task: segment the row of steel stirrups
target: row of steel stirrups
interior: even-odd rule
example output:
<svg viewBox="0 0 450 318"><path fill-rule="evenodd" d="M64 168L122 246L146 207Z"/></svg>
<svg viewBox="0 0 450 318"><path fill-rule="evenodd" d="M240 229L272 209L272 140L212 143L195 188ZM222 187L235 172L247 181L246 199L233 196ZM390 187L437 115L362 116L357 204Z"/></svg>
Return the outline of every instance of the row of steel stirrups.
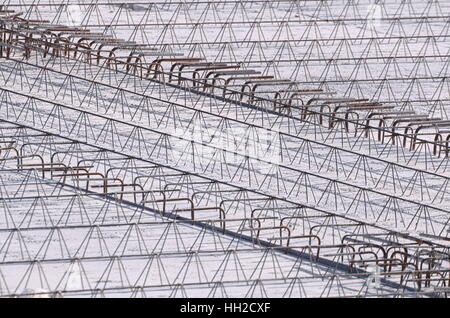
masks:
<svg viewBox="0 0 450 318"><path fill-rule="evenodd" d="M299 89L302 83L289 80L275 79L274 76L264 75L255 70L241 68L240 64L231 64L216 62L206 62L202 59L192 58L168 58L155 60L152 64L152 77L166 83L181 85L185 88L233 100L239 103L253 104L258 106L262 105L261 109L270 109L282 115L295 116L306 121L314 117L314 122L331 129L339 128L348 133L354 133L356 137L361 130L367 138L373 130L376 134L379 142L397 144L414 152L420 145L427 144L432 147L433 155L440 157L443 155L447 158L450 152L450 121L407 110L398 110L395 105L389 105L366 99L332 97L336 93L319 89ZM166 62L171 69L168 73L163 69ZM263 94L270 97L259 97L258 94Z"/></svg>
<svg viewBox="0 0 450 318"><path fill-rule="evenodd" d="M431 146L433 155L440 157L443 155L448 158L450 150L450 120L435 117L431 117L427 114L419 114L413 111L405 110L397 110L395 105L387 105L376 102L371 102L365 99L339 98L335 99L325 98L313 98L299 106L302 113L302 118L306 120L310 116L314 116L318 117L317 122L331 129L339 127L348 133L354 132L356 137L361 132L368 138L373 131L378 141L384 144L389 142L393 145L399 145L412 151L416 151L420 145L426 144ZM310 111L315 108L319 111Z"/></svg>
<svg viewBox="0 0 450 318"><path fill-rule="evenodd" d="M92 171L94 165L83 165L71 166L57 160L56 156L72 153L74 151L60 151L52 153L49 160L45 160L43 155L37 154L25 154L24 148L29 144L24 144L20 147L12 146L13 141L0 142L0 163L3 167L13 162L18 172L31 170L36 171L42 179L49 179L54 181L63 186L70 186L91 193L108 196L119 202L128 202L145 206L151 203L155 204L162 203L156 207L164 215L167 213L181 214L184 212L189 212L192 221L196 221L196 213L202 211L217 211L224 231L225 229L225 211L219 207L212 207L204 208L195 206L193 199L187 198L173 198L170 194L171 190L145 190L143 186L136 181L135 183L127 183L121 178L110 176L110 174L114 169L112 168L105 173L101 173L96 171ZM168 209L168 205L177 202L184 202L188 204L189 208L172 210ZM55 146L54 141L51 146Z"/></svg>
<svg viewBox="0 0 450 318"><path fill-rule="evenodd" d="M406 285L410 283L419 290L424 287L436 286L441 287L450 286L450 254L423 242L413 241L400 243L401 237L387 238L385 234L348 234L343 236L340 244L322 244L324 238L314 233L326 227L348 227L348 224L317 224L300 235L294 234L292 228L288 225L293 221L304 221L318 216L295 216L285 217L279 220L279 225L264 226L265 221L277 221L272 217L255 217L257 209L253 210L250 218L240 219L227 219L225 207L221 204L217 207L197 207L194 202L194 198L177 197L172 198L166 190L146 191L137 181L132 184L126 184L122 179L115 177L109 177L109 173L104 174L90 170L94 167L79 165L74 168L54 159L59 154L65 154L61 151L52 153L50 162L46 162L41 154L24 154L24 144L20 148L12 146L12 141L6 141L6 146L0 147L0 163L15 162L18 171L29 170L37 170L42 178L56 179L60 184L74 185L78 188L88 191L102 190L98 194L113 197L120 202L127 202L125 196L132 196L130 202L143 205L156 204L159 211L164 215L171 214L177 216L184 213L190 213L190 219L194 222L220 224L220 230L227 231L227 222L248 224L248 227L239 228L240 235L250 231L250 237L254 242L259 244L264 240L281 247L307 250L313 260L318 260L322 257L329 258L348 264L350 269L365 269L375 266L381 269L381 275L387 278L391 277L398 278L401 285ZM196 213L203 211L215 211L219 212L219 218L196 219ZM188 209L171 209L167 207L171 204L177 204L181 202L187 203ZM292 242L307 240L307 245L298 246ZM161 197L156 198L154 193L158 193ZM353 224L350 226L361 226L362 224ZM264 236L264 232L271 233ZM277 231L279 235L273 236ZM332 216L322 216L327 218Z"/></svg>
<svg viewBox="0 0 450 318"><path fill-rule="evenodd" d="M287 86L287 89L270 91L275 95L270 100L273 105L274 110L281 110L290 113L299 101L302 106L306 106L301 117L306 117L310 109L315 107L303 98L309 95L316 96L333 94L316 89L300 90L296 88L300 83L289 80L277 79L269 75L262 75L259 71L248 69L242 69L241 65L216 62L207 62L203 58L187 57L175 57L179 54L167 52L159 52L152 47L118 39L99 33L93 33L86 29L75 28L64 26L53 26L49 24L36 28L48 21L32 21L19 28L7 23L2 26L2 43L7 46L7 54L2 56L10 57L12 51L16 48L25 49L25 58L30 58L31 50L38 49L44 51L44 57L51 56L72 58L76 59L81 54L86 62L119 70L118 66L122 64L124 73L146 78L157 79L165 83L174 83L179 85L187 82L190 87L197 90L214 94L219 90L220 95L225 98L232 98L242 102L253 103L257 101L258 89L267 87L282 86ZM146 54L159 57L149 63L145 63ZM126 50L125 56L120 56L119 50Z"/></svg>
<svg viewBox="0 0 450 318"><path fill-rule="evenodd" d="M388 277L393 273L399 276L401 286L410 283L420 290L434 286L439 287L450 287L450 251L447 249L439 249L421 242L405 242L403 243L391 241L389 246L375 243L368 243L364 246L358 247L357 252L352 252L348 254L352 257L349 263L351 267L358 266L366 268L373 265L379 267L382 272ZM354 235L350 234L342 238L342 242L353 243L360 243L361 239L368 236L375 241L382 242L387 240L374 234L370 234ZM369 254L372 255L372 259L365 259L360 256ZM393 272L393 268L398 268L398 271Z"/></svg>
<svg viewBox="0 0 450 318"><path fill-rule="evenodd" d="M371 130L375 130L378 140L383 143L390 142L394 145L398 144L413 151L419 146L425 144L431 145L434 155L448 157L450 152L450 121L419 114L411 111L397 111L395 105L386 105L365 99L345 98L332 98L333 92L328 92L321 89L298 89L301 83L288 80L281 80L254 70L241 69L241 65L205 61L201 58L187 57L173 57L173 53L156 52L151 47L117 39L100 33L92 33L88 30L63 26L53 26L46 23L40 30L30 26L39 26L48 21L28 21L15 17L12 24L4 21L1 27L1 37L0 56L10 56L12 50L19 48L25 50L25 58L30 58L32 49L41 49L45 56L60 56L77 59L82 54L87 63L99 65L104 61L104 66L119 71L118 66L122 64L124 73L145 78L156 79L163 82L186 86L192 89L250 104L262 104L264 108L272 107L274 111L292 116L295 110L295 115L304 120L314 117L314 121L330 129L340 128L347 132L354 131L356 136L362 130L368 138ZM145 61L146 52L160 57L148 64ZM258 98L258 92L269 96L269 98ZM118 55L120 50L128 51L123 57ZM20 21L24 26L16 28ZM283 89L276 89L272 87L286 87ZM268 87L269 90L259 91Z"/></svg>
<svg viewBox="0 0 450 318"><path fill-rule="evenodd" d="M355 98L334 98L335 93L319 89L298 89L299 83L288 80L278 80L270 76L264 76L253 70L240 70L238 65L230 65L218 63L188 63L179 61L173 64L169 76L169 83L174 82L180 85L183 80L179 77L181 72L192 72L192 77L189 81L192 88L216 95L215 89L223 90L222 97L237 96L235 102L259 105L264 109L271 108L282 115L294 116L308 122L313 116L313 122L331 129L341 129L348 133L354 133L356 137L361 131L367 138L373 130L379 142L397 144L412 151L417 150L420 145L427 144L431 146L434 155L439 157L443 155L447 158L450 153L450 121L440 118L431 117L427 114L419 114L413 111L405 110L398 110L396 106ZM269 94L269 98L259 98L258 93ZM199 78L199 71L207 71L204 78ZM273 86L286 86L286 88L273 90ZM259 88L269 87L269 90L258 91ZM236 68L236 70L221 71L229 68ZM233 86L237 86L239 90L233 90ZM220 80L222 84L217 84Z"/></svg>
<svg viewBox="0 0 450 318"><path fill-rule="evenodd" d="M341 129L347 133L354 133L356 137L361 131L366 138L374 131L377 136L377 140L382 143L390 143L404 147L412 151L425 144L430 146L434 156L449 158L450 150L450 121L441 118L437 118L407 110L398 110L396 106L371 101L367 99L347 98L333 98L334 93L325 91L321 89L298 89L298 83L288 80L277 80L270 76L264 76L253 70L240 70L238 65L229 65L220 63L186 62L179 59L170 59L177 62L172 65L168 79L169 83L181 84L186 81L190 89L198 90L215 95L217 89L223 90L221 97L228 98L232 95L236 96L235 101L241 103L253 104L265 109L273 107L274 111L283 115L292 116L324 126L330 129ZM273 95L269 99L257 97L258 89L272 86L288 86L284 89L266 90L261 93ZM192 78L187 79L180 77L183 72L193 73ZM200 71L207 71L203 78L199 77ZM233 86L238 86L239 90L233 90Z"/></svg>
<svg viewBox="0 0 450 318"><path fill-rule="evenodd" d="M376 267L380 270L379 274L387 278L394 277L399 278L400 285L406 285L410 283L420 291L424 288L435 286L445 287L450 286L450 251L446 249L439 249L420 241L400 242L401 237L395 236L387 238L385 233L346 234L342 237L339 245L321 244L321 238L313 233L315 229L330 226L336 227L349 225L341 225L337 224L312 226L308 233L297 236L291 235L289 227L285 226L286 221L297 219L305 219L309 216L299 216L295 217L286 217L280 220L280 226L261 228L260 226L256 229L257 233L255 237L259 239L261 230L280 230L280 237L268 238L279 241L281 246L289 247L293 241L300 239L309 239L309 244L305 246L309 251L310 255L314 255L316 259L323 257L330 257L334 260L349 265L349 271L361 269L367 270L372 267Z"/></svg>
<svg viewBox="0 0 450 318"><path fill-rule="evenodd" d="M103 65L116 71L122 66L124 72L148 78L157 78L163 61L168 60L161 57L167 56L171 57L182 55L177 53L161 52L148 45L141 44L131 41L117 39L110 35L91 32L90 29L50 24L46 21L33 21L17 18L3 21L0 16L1 51L0 57L10 57L18 51L23 51L23 57L30 60L33 49L43 52L43 57L63 57L83 60L89 64L96 65ZM160 57L151 63L146 63L145 59L146 55ZM121 50L125 51L122 56Z"/></svg>
<svg viewBox="0 0 450 318"><path fill-rule="evenodd" d="M362 130L368 138L371 130L375 130L379 141L383 143L389 142L406 147L413 151L420 145L429 144L433 147L433 155L449 157L450 121L439 118L430 118L426 115L420 115L410 111L396 111L394 105L385 105L365 99L343 98L331 98L332 92L327 92L321 89L298 89L298 83L288 80L278 80L271 76L262 75L254 70L242 70L238 64L232 65L224 63L206 62L199 58L172 57L155 59L148 67L144 61L142 51L138 53L135 49L148 50L154 54L165 54L152 52L151 48L120 40L101 34L94 34L86 30L61 26L48 26L42 30L30 29L21 30L7 29L8 23L2 25L2 42L7 45L0 48L8 53L22 43L25 51L25 57L29 58L31 50L39 48L44 51L44 55L60 56L77 58L79 54L85 55L88 63L95 61L99 66L102 59L106 60L105 67L124 65L124 73L144 77L156 79L165 82L187 85L191 89L216 94L216 89L220 89L224 98L235 98L238 102L255 103L264 102L266 107L272 103L274 110L292 116L294 109L299 119L308 120L313 116L315 121L331 129L340 128L347 132L354 131L356 136ZM274 95L267 100L257 97L258 89L266 87L272 89L262 93ZM120 49L127 49L130 53L124 57L127 61L122 61L116 53ZM285 90L272 90L273 86L286 86ZM164 69L166 62L171 69L167 74ZM30 23L42 23L46 21L34 21L25 23L28 28ZM102 50L107 46L112 46L110 50ZM102 52L107 52L108 56L101 56ZM63 37L64 33L72 35L68 37ZM38 35L38 39L33 38L34 33ZM235 87L241 88L235 91Z"/></svg>

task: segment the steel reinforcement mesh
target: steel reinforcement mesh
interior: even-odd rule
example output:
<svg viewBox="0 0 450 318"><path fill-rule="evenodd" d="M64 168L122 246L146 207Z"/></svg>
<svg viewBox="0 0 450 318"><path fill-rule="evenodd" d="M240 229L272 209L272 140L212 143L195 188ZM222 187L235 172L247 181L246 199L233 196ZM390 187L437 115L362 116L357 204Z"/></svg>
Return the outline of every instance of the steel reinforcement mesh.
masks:
<svg viewBox="0 0 450 318"><path fill-rule="evenodd" d="M56 0L11 0L0 3L0 297L273 297L448 297L450 280L450 120L446 112L450 109L450 0L415 1L411 0L229 0L198 1Z"/></svg>

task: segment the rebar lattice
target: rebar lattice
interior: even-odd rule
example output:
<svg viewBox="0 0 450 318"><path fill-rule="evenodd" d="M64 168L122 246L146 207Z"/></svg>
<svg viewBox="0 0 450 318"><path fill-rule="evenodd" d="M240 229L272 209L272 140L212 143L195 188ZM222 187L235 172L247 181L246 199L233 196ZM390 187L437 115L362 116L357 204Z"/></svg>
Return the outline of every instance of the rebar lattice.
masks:
<svg viewBox="0 0 450 318"><path fill-rule="evenodd" d="M449 182L450 122L446 111L450 100L449 71L449 2L434 0L412 5L412 0L358 1L265 0L167 1L144 3L133 1L6 1L0 7L0 297L255 297L448 297L450 278L450 186Z"/></svg>

